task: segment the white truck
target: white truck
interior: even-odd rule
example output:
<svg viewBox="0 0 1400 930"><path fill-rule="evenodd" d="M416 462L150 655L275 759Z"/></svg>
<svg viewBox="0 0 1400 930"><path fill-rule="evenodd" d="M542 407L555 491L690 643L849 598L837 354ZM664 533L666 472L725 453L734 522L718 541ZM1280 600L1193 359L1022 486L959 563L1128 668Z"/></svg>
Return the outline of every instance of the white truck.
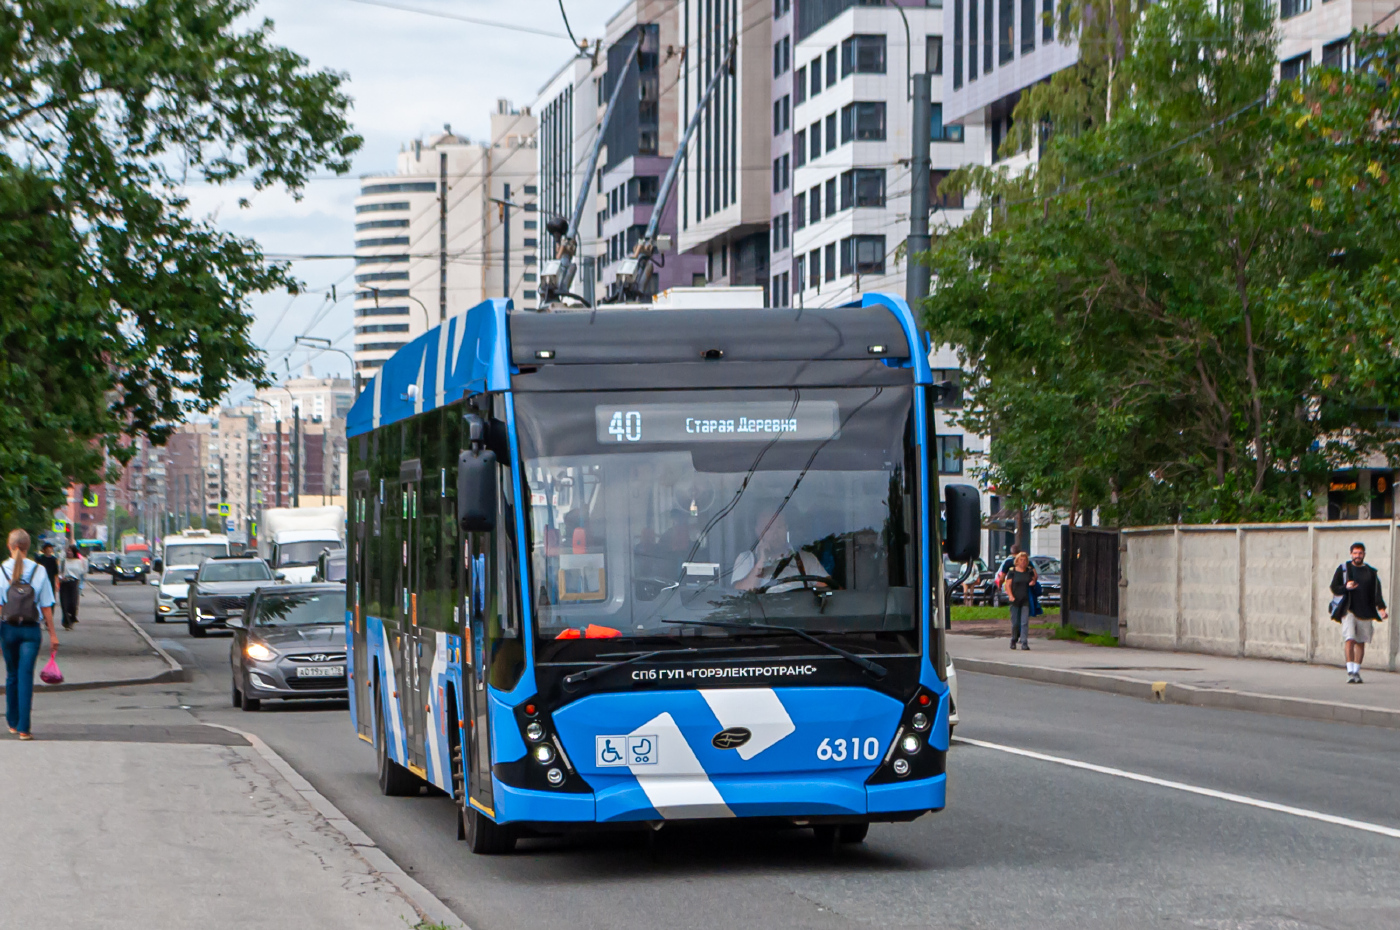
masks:
<svg viewBox="0 0 1400 930"><path fill-rule="evenodd" d="M324 550L344 548L345 514L343 507L331 505L333 506L264 509L258 528L257 539L258 555L267 561L274 571L282 574L289 583L312 582L318 557Z"/></svg>

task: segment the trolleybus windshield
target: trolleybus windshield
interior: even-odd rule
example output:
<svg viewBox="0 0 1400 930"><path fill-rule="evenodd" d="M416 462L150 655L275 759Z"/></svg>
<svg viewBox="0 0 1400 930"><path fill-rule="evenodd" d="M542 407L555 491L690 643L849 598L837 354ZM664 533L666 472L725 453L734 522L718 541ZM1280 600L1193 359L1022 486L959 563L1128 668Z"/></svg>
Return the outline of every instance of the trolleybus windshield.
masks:
<svg viewBox="0 0 1400 930"><path fill-rule="evenodd" d="M734 623L777 624L825 634L884 640L892 652L918 648L915 502L910 431L911 391L907 386L621 393L518 394L515 402L528 510L529 565L540 659L562 654L561 641L616 637L684 643L746 636ZM724 621L724 626L695 625L704 620Z"/></svg>

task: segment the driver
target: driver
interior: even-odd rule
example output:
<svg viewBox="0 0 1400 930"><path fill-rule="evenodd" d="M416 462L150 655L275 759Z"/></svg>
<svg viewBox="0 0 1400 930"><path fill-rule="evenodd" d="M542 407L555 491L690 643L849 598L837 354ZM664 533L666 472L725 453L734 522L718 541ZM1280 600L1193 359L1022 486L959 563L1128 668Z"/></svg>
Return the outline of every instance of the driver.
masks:
<svg viewBox="0 0 1400 930"><path fill-rule="evenodd" d="M806 588L827 588L833 586L827 571L816 554L808 549L795 548L790 544L787 524L782 513L771 507L760 510L754 525L754 532L761 535L754 549L741 552L735 559L732 575L734 587L744 591L762 587L773 594ZM792 582L780 582L785 578L792 578Z"/></svg>

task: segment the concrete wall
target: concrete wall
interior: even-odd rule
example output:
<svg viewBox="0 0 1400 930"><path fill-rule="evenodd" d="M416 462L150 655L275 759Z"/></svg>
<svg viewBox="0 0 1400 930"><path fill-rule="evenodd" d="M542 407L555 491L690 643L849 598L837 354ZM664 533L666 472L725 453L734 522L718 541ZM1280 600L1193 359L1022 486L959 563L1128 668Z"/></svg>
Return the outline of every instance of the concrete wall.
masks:
<svg viewBox="0 0 1400 930"><path fill-rule="evenodd" d="M1331 575L1357 540L1367 545L1367 562L1380 571L1385 596L1391 599L1400 573L1395 522L1363 521L1302 524L1149 527L1127 529L1122 532L1120 639L1129 646L1342 665L1341 627L1328 616ZM1400 639L1395 621L1380 623L1364 662L1369 668L1396 670Z"/></svg>

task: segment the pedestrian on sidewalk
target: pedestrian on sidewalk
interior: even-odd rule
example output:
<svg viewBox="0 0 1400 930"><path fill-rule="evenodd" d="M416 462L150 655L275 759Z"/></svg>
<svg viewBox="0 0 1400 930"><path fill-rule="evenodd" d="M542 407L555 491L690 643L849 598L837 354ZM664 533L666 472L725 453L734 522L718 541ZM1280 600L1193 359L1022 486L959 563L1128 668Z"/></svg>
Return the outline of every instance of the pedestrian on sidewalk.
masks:
<svg viewBox="0 0 1400 930"><path fill-rule="evenodd" d="M62 564L60 575L59 599L63 614L62 624L65 630L71 630L78 622L78 614L81 592L85 584L85 578L87 571L87 563L80 550L75 546L69 546L67 556Z"/></svg>
<svg viewBox="0 0 1400 930"><path fill-rule="evenodd" d="M21 740L31 740L31 712L34 682L34 669L41 643L40 618L46 624L53 653L59 645L53 621L54 594L52 586L37 562L27 558L31 540L28 533L17 528L7 536L11 558L0 565L0 644L6 669L6 719L10 733L18 733Z"/></svg>
<svg viewBox="0 0 1400 930"><path fill-rule="evenodd" d="M55 553L54 544L45 542L41 547L40 555L34 560L46 570L51 588L56 593L59 589L59 579L61 568L60 562Z"/></svg>
<svg viewBox="0 0 1400 930"><path fill-rule="evenodd" d="M1018 551L1010 568L1005 571L1004 589L1011 602L1011 649L1015 650L1019 637L1022 650L1029 650L1029 636L1031 607L1030 600L1030 588L1037 580L1037 574L1029 559L1029 554Z"/></svg>
<svg viewBox="0 0 1400 930"><path fill-rule="evenodd" d="M1365 545L1358 541L1350 547L1351 560L1337 567L1330 586L1337 603L1332 613L1334 621L1341 623L1348 684L1362 684L1360 668L1364 658L1365 646L1373 638L1373 624L1389 617L1379 576L1375 568L1365 562Z"/></svg>

